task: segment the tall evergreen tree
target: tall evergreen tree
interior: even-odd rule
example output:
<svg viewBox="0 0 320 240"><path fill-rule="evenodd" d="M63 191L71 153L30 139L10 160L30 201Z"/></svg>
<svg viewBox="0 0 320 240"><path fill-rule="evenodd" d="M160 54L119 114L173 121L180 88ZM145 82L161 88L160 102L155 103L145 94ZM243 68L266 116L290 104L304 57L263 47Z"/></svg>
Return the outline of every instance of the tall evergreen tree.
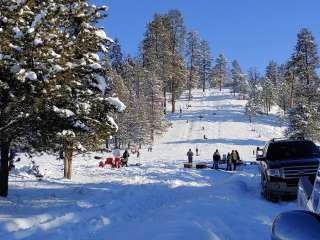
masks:
<svg viewBox="0 0 320 240"><path fill-rule="evenodd" d="M117 74L121 74L122 70L123 60L123 56L120 43L118 39L115 39L115 40L111 47L109 55L110 60L112 67L117 73Z"/></svg>
<svg viewBox="0 0 320 240"><path fill-rule="evenodd" d="M154 73L158 76L157 80L161 82L161 86L163 94L163 99L162 97L163 104L163 109L165 114L166 110L166 106L167 92L169 84L171 74L170 73L172 68L170 58L171 54L170 45L170 23L168 17L164 16L165 15L156 14L153 20L148 24L144 39L141 45L141 51L143 66L149 71Z"/></svg>
<svg viewBox="0 0 320 240"><path fill-rule="evenodd" d="M278 105L279 105L284 112L284 114L286 113L289 107L290 97L290 90L289 85L285 78L286 70L286 65L280 65L278 68L278 77L277 96L276 100Z"/></svg>
<svg viewBox="0 0 320 240"><path fill-rule="evenodd" d="M319 66L319 58L317 52L317 46L314 38L311 32L306 29L302 29L298 34L298 38L295 50L291 60L292 72L294 75L296 86L294 94L295 102L289 116L290 126L288 130L288 135L302 135L305 137L310 137L316 140L320 139L318 119L319 119L319 109L320 103L319 103L316 89L319 87L319 79L316 73L316 70ZM307 122L304 123L305 128L296 124L296 119L302 119Z"/></svg>
<svg viewBox="0 0 320 240"><path fill-rule="evenodd" d="M249 96L249 98L248 102L246 106L246 113L249 117L250 122L252 121L252 117L256 116L261 111L263 103L262 98L262 88L260 82L261 82L261 78L260 74L256 68L251 68L248 73Z"/></svg>
<svg viewBox="0 0 320 240"><path fill-rule="evenodd" d="M170 51L169 62L171 63L170 80L169 88L171 93L172 112L174 113L176 110L176 101L182 92L182 90L186 81L187 71L183 56L183 52L185 47L186 32L186 28L184 22L181 12L177 10L170 10L167 15L168 20L170 28L170 43L169 41Z"/></svg>
<svg viewBox="0 0 320 240"><path fill-rule="evenodd" d="M202 40L200 43L200 53L199 70L201 83L203 92L205 91L206 87L206 86L209 82L209 79L211 75L212 62L211 57L211 50L209 46L209 44L206 40Z"/></svg>
<svg viewBox="0 0 320 240"><path fill-rule="evenodd" d="M98 7L89 5L86 1L62 1L58 3L47 0L39 4L34 1L8 1L1 4L1 18L0 27L4 30L1 35L0 56L0 130L1 152L0 187L0 195L6 196L8 188L8 154L11 143L26 144L36 149L47 150L54 149L59 138L63 138L65 145L66 159L69 163L65 165L65 176L71 178L71 164L74 141L93 143L89 139L99 140L108 136L116 129L116 125L109 115L113 105L117 108L121 102L104 95L107 85L107 81L103 74L100 57L97 52L106 52L111 41L103 30L94 26L97 21L105 16L106 7Z"/></svg>
<svg viewBox="0 0 320 240"><path fill-rule="evenodd" d="M278 76L279 78L278 71L278 66L276 62L274 61L270 61L267 67L266 68L266 72L265 77L269 79L274 86L275 87L277 86L278 82Z"/></svg>
<svg viewBox="0 0 320 240"><path fill-rule="evenodd" d="M227 61L224 55L220 53L216 60L216 63L213 69L213 77L214 85L218 87L220 91L221 91L227 78Z"/></svg>
<svg viewBox="0 0 320 240"><path fill-rule="evenodd" d="M192 88L193 88L198 85L200 77L200 66L199 68L200 60L200 41L196 32L192 31L194 32L189 32L187 38L187 50L188 66L189 74L187 86L188 92L188 100L191 101L192 94L191 93Z"/></svg>
<svg viewBox="0 0 320 240"><path fill-rule="evenodd" d="M231 69L232 77L232 81L233 79L232 85L232 89L234 94L240 91L241 82L243 74L241 68L239 64L235 59L232 63L232 71Z"/></svg>

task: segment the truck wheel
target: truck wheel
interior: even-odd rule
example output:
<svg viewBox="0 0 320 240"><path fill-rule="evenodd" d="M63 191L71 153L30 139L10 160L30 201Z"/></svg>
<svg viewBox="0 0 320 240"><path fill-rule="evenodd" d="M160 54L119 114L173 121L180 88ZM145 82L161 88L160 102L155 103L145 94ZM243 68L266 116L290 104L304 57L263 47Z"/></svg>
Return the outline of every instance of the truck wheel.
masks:
<svg viewBox="0 0 320 240"><path fill-rule="evenodd" d="M266 177L262 177L261 181L261 185L262 193L263 197L268 201L274 202L278 202L279 199L268 189L268 184L265 178Z"/></svg>

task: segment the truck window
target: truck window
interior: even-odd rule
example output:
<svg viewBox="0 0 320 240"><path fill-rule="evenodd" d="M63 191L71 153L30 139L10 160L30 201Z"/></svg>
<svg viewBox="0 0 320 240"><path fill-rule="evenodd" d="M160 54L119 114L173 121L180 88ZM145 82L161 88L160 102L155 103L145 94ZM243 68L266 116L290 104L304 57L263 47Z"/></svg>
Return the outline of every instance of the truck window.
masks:
<svg viewBox="0 0 320 240"><path fill-rule="evenodd" d="M299 159L306 158L319 157L320 155L319 150L315 144L311 141L290 141L288 142L282 142L270 143L268 149L267 154L267 158L270 160L278 160Z"/></svg>

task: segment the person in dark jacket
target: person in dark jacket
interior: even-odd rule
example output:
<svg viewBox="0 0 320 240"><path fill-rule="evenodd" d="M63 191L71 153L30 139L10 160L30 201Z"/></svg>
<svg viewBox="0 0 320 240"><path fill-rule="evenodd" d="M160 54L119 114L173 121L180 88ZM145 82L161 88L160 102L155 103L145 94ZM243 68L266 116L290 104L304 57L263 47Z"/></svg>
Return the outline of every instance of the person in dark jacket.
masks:
<svg viewBox="0 0 320 240"><path fill-rule="evenodd" d="M228 152L227 157L227 166L226 171L231 171L232 169L231 155L230 152Z"/></svg>
<svg viewBox="0 0 320 240"><path fill-rule="evenodd" d="M190 148L188 152L187 151L188 162L192 164L193 159L193 155L194 155L192 151L191 150Z"/></svg>
<svg viewBox="0 0 320 240"><path fill-rule="evenodd" d="M238 151L236 149L235 151L237 156L237 160L239 163L240 159L240 156Z"/></svg>
<svg viewBox="0 0 320 240"><path fill-rule="evenodd" d="M231 160L233 167L233 169L231 170L235 171L236 169L236 167L238 159L238 155L235 150L232 150L231 155Z"/></svg>
<svg viewBox="0 0 320 240"><path fill-rule="evenodd" d="M130 155L129 154L128 150L126 149L122 156L123 158L122 159L122 163L121 161L122 166L124 166L128 167L128 160Z"/></svg>
<svg viewBox="0 0 320 240"><path fill-rule="evenodd" d="M215 152L213 155L213 168L217 170L218 168L219 161L221 160L221 157L219 152L217 148Z"/></svg>

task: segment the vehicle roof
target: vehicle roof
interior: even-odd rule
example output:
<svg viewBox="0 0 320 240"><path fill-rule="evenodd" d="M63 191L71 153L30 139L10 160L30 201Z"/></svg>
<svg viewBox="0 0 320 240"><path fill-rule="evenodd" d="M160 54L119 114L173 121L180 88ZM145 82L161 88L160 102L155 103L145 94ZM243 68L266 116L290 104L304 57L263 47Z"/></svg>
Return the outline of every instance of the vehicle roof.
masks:
<svg viewBox="0 0 320 240"><path fill-rule="evenodd" d="M278 143L293 142L312 142L313 144L313 141L308 139L273 139L268 142L270 143Z"/></svg>

